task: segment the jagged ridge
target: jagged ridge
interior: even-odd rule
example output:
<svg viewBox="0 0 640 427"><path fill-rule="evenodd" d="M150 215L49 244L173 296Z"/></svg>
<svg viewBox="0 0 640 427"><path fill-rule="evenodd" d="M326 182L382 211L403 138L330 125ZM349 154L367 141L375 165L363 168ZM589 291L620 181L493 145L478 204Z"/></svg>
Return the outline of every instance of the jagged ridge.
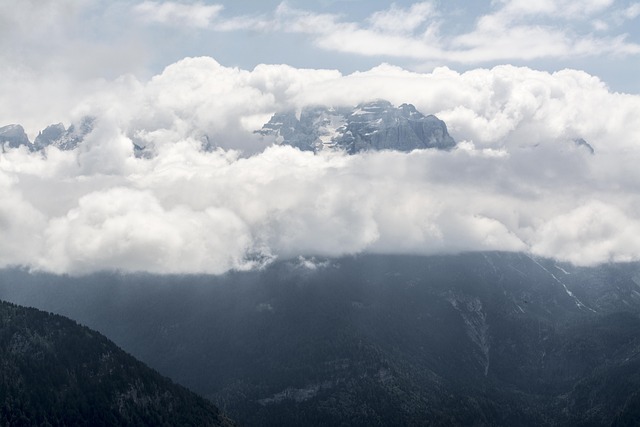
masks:
<svg viewBox="0 0 640 427"><path fill-rule="evenodd" d="M32 144L23 127L17 124L12 124L0 127L0 144L3 152L7 149L18 148L25 145L30 151L39 151L49 146L54 146L61 150L72 150L76 148L93 129L95 118L91 117L84 117L77 126L73 123L67 128L61 123L50 125L39 133Z"/></svg>
<svg viewBox="0 0 640 427"><path fill-rule="evenodd" d="M320 106L306 107L301 110L299 117L292 111L275 114L257 133L275 138L276 143L294 146L302 150L317 152L326 149L342 149L352 154L363 151L388 149L408 152L417 149L433 148L446 150L454 147L456 143L449 134L445 123L433 115L424 116L412 104L405 104L395 107L389 102L384 100L377 100L358 105L354 108L336 108Z"/></svg>

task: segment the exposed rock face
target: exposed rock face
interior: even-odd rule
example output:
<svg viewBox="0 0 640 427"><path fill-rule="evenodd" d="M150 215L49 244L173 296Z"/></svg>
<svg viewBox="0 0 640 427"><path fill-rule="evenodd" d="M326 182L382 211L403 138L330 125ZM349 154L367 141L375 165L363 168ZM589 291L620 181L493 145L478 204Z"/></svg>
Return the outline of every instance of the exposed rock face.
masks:
<svg viewBox="0 0 640 427"><path fill-rule="evenodd" d="M30 146L29 140L22 126L15 124L11 124L6 126L0 127L0 144L3 152L7 148L17 148L23 145Z"/></svg>
<svg viewBox="0 0 640 427"><path fill-rule="evenodd" d="M65 126L61 123L50 125L39 133L34 142L34 149L39 150L51 145L56 141L62 139L66 132Z"/></svg>
<svg viewBox="0 0 640 427"><path fill-rule="evenodd" d="M76 148L93 129L95 118L91 117L84 117L79 123L70 125L68 129L61 123L51 125L40 132L32 144L23 127L17 124L12 124L0 127L0 146L3 150L17 148L21 146L26 146L32 151L39 151L49 146L54 146L61 150L72 150Z"/></svg>
<svg viewBox="0 0 640 427"><path fill-rule="evenodd" d="M455 141L448 133L446 124L433 115L424 116L413 105L405 104L395 108L389 101L379 100L362 104L352 109L345 108L307 107L302 110L298 119L295 112L277 113L257 133L262 135L275 137L276 143L290 145L306 151L318 151L335 148L342 149L351 154L369 150L395 150L408 152L417 149L433 148L438 149L449 149L455 146Z"/></svg>
<svg viewBox="0 0 640 427"><path fill-rule="evenodd" d="M67 130L62 123L51 125L39 133L34 142L33 147L34 150L41 150L48 146L54 146L61 150L74 150L92 130L95 119L91 117L84 117L77 126L72 123Z"/></svg>
<svg viewBox="0 0 640 427"><path fill-rule="evenodd" d="M464 321L467 335L472 342L477 346L473 354L479 354L479 357L476 356L477 360L484 369L484 375L488 376L490 361L490 339L489 328L481 300L476 297L471 297L465 294L457 294L449 291L446 299L460 314Z"/></svg>

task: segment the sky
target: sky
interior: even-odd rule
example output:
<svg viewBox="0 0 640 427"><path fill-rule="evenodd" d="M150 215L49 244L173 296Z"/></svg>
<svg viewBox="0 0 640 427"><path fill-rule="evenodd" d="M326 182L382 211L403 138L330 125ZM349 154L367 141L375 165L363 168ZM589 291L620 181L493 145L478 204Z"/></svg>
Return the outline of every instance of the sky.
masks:
<svg viewBox="0 0 640 427"><path fill-rule="evenodd" d="M257 267L278 258L345 255L364 252L433 254L477 250L521 251L582 265L640 260L640 171L640 79L640 2L605 0L524 0L393 2L348 0L302 1L175 1L26 0L0 3L0 124L20 123L32 140L46 125L61 122L67 127L87 116L97 117L96 126L77 150L64 152L51 147L43 155L19 148L0 153L0 266L20 265L36 270L80 274L106 269L163 273L215 273ZM458 146L452 151L381 152L350 156L339 153L312 154L269 144L253 133L274 113L315 104L350 106L376 98L387 99L396 105L406 102L445 121ZM132 141L156 147L153 158L134 157ZM205 135L219 148L211 153L200 150ZM572 141L582 137L596 150L593 155Z"/></svg>

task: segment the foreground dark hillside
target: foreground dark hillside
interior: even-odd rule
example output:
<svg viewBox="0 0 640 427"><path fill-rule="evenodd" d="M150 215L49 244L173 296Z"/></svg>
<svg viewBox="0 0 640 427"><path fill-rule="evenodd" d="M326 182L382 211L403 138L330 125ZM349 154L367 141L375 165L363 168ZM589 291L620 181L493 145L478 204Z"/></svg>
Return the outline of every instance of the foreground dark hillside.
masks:
<svg viewBox="0 0 640 427"><path fill-rule="evenodd" d="M262 271L213 276L162 276L101 274L78 278L32 275L17 270L3 272L0 283L0 297L66 314L99 330L159 371L207 396L240 422L251 425L639 425L640 409L640 264L617 264L582 269L517 254L481 253L450 256L365 256L332 260L312 266L300 260L279 262Z"/></svg>
<svg viewBox="0 0 640 427"><path fill-rule="evenodd" d="M100 334L61 316L0 301L0 426L102 426L132 425L141 426L227 426L232 425L212 404L168 380L124 352Z"/></svg>

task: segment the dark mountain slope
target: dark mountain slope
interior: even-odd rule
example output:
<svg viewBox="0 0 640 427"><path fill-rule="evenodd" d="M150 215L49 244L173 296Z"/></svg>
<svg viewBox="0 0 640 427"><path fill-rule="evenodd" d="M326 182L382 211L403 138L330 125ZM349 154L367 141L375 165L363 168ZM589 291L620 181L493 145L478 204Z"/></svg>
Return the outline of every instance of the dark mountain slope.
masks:
<svg viewBox="0 0 640 427"><path fill-rule="evenodd" d="M637 391L640 387L640 264L613 264L590 268L580 268L514 253L478 253L432 257L367 255L315 262L315 269L300 260L278 262L261 271L233 273L222 276L164 276L99 274L81 278L63 278L9 270L0 275L0 296L70 315L100 330L153 367L205 395L246 425L601 425L630 422L640 413Z"/></svg>
<svg viewBox="0 0 640 427"><path fill-rule="evenodd" d="M100 334L61 316L0 301L0 424L12 426L70 426L74 425L99 426L131 425L148 426L223 426L232 424L210 403L156 373L124 352Z"/></svg>

